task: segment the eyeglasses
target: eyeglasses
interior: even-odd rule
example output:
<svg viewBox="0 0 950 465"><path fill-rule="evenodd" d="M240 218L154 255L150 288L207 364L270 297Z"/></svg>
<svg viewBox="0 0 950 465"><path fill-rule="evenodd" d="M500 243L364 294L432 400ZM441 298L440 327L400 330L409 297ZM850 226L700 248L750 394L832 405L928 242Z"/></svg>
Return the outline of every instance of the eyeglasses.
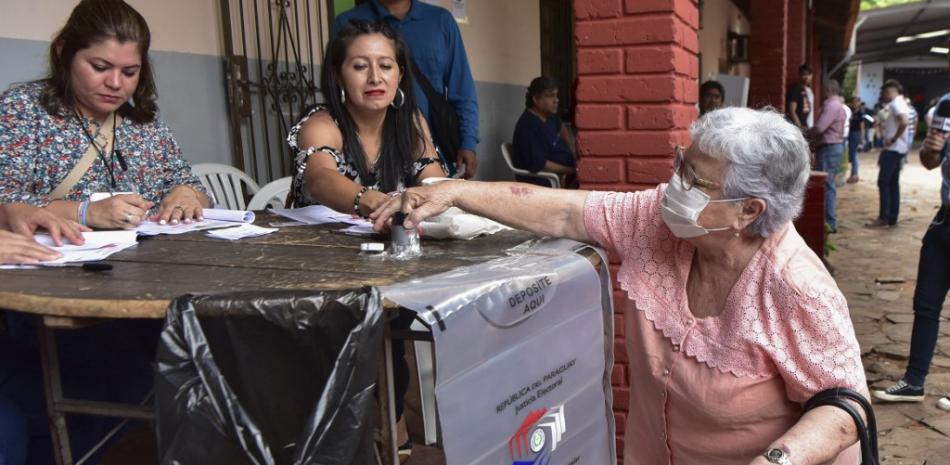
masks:
<svg viewBox="0 0 950 465"><path fill-rule="evenodd" d="M675 173L679 175L685 190L689 190L695 185L710 190L716 190L720 188L720 184L717 182L706 180L698 176L690 165L685 162L685 147L677 146L675 152L674 167Z"/></svg>

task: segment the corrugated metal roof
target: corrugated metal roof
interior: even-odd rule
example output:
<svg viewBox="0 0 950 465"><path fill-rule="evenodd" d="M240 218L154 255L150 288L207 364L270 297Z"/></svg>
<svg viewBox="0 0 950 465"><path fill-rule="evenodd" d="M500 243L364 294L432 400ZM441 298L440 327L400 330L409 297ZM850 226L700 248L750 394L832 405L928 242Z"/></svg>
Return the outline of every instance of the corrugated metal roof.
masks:
<svg viewBox="0 0 950 465"><path fill-rule="evenodd" d="M851 61L872 62L891 61L897 59L930 58L945 59L945 55L931 53L930 48L934 46L946 46L950 34L898 43L897 38L936 31L950 30L950 0L930 0L865 11L859 14L856 44L856 52Z"/></svg>

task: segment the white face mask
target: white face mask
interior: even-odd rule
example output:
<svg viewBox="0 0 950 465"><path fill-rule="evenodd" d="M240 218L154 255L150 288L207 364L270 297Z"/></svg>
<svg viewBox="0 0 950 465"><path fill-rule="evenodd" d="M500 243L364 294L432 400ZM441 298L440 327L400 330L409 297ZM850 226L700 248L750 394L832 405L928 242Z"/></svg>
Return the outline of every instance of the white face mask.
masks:
<svg viewBox="0 0 950 465"><path fill-rule="evenodd" d="M730 229L729 226L717 228L704 228L698 224L698 218L708 204L718 202L732 202L744 200L748 198L711 200L708 194L695 187L688 190L684 187L680 176L674 173L669 183L662 201L662 219L676 237L687 239L705 235L710 232Z"/></svg>

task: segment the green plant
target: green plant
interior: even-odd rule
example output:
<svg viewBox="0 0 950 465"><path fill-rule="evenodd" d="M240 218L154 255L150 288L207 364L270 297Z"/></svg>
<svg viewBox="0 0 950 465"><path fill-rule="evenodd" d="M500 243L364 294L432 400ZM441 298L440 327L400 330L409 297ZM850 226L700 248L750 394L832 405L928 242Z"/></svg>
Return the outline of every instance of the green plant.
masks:
<svg viewBox="0 0 950 465"><path fill-rule="evenodd" d="M920 0L861 0L860 5L860 10L862 11L879 8L887 7L900 4L917 2Z"/></svg>

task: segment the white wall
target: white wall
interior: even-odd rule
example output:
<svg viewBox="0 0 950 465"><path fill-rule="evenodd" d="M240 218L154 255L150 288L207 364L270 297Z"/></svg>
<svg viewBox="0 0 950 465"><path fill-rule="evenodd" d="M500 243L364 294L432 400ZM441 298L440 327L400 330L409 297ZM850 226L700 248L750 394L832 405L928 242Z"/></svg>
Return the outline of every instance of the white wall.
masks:
<svg viewBox="0 0 950 465"><path fill-rule="evenodd" d="M859 91L860 98L871 108L876 104L879 98L880 90L884 78L885 70L889 68L942 68L946 67L946 61L942 60L915 60L913 61L904 61L882 62L863 64L859 64L857 84Z"/></svg>
<svg viewBox="0 0 950 465"><path fill-rule="evenodd" d="M220 15L216 0L126 0L129 4L146 18L153 36L152 49L158 51L172 51L201 54L220 55L223 48ZM0 14L0 37L47 41L64 25L71 11L78 2L74 0L2 0L4 14Z"/></svg>

